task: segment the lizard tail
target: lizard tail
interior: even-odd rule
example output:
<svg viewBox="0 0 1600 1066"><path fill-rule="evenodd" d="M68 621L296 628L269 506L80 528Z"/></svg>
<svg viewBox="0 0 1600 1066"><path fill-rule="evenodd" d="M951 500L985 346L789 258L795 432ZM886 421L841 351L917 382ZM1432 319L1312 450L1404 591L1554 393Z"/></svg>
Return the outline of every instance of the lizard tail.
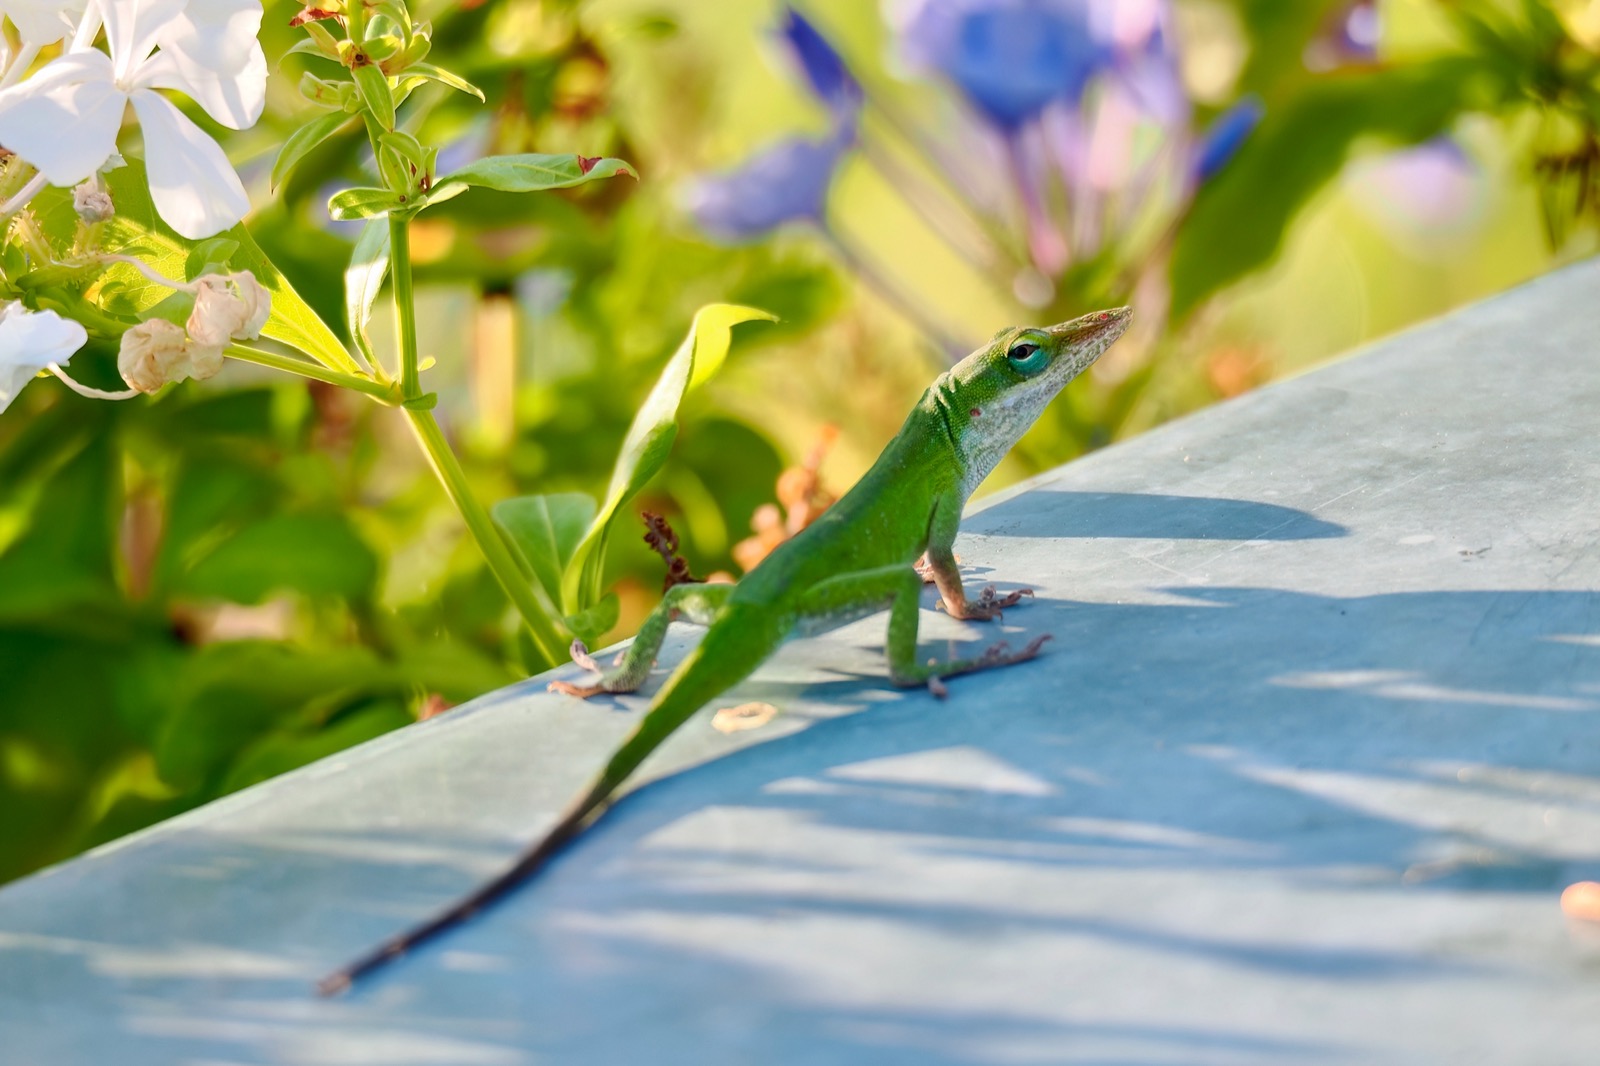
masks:
<svg viewBox="0 0 1600 1066"><path fill-rule="evenodd" d="M504 872L422 923L387 940L316 984L319 996L334 996L348 989L354 981L469 918L538 873L568 843L607 811L618 789L645 758L697 710L751 673L781 642L786 634L757 618L730 618L725 615L676 669L641 720L592 785L569 806L555 826L523 852Z"/></svg>

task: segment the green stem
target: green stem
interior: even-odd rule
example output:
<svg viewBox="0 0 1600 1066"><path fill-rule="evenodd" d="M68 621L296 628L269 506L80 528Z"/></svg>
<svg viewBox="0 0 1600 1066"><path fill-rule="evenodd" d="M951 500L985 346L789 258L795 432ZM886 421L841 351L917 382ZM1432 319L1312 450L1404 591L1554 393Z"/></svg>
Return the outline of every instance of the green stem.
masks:
<svg viewBox="0 0 1600 1066"><path fill-rule="evenodd" d="M343 373L305 360L231 343L224 352L229 357L358 391L390 405L398 404L400 398L393 387L369 378Z"/></svg>
<svg viewBox="0 0 1600 1066"><path fill-rule="evenodd" d="M401 357L401 393L407 401L418 399L422 395L420 387L414 292L410 256L408 220L391 216L389 220L390 236L391 271L393 283L393 299Z"/></svg>
<svg viewBox="0 0 1600 1066"><path fill-rule="evenodd" d="M553 665L567 660L570 640L559 613L536 581L528 579L488 513L470 489L465 473L430 411L409 407L404 409L412 429L452 502L461 514L491 570L525 621L540 652Z"/></svg>

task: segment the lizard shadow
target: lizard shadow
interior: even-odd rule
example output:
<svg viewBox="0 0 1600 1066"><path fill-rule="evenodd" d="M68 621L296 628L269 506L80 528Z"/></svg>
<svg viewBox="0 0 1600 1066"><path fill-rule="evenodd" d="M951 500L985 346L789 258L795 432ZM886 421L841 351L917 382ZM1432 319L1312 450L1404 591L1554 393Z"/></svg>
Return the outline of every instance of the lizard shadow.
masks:
<svg viewBox="0 0 1600 1066"><path fill-rule="evenodd" d="M592 995L657 997L673 982L715 981L799 954L826 973L819 956L851 951L854 930L885 930L928 953L922 979L938 989L997 952L1045 951L1050 975L1063 989L1099 987L1108 957L1129 989L1198 967L1220 983L1271 980L1287 990L1436 986L1514 979L1490 954L1438 953L1372 925L1366 911L1447 896L1503 900L1533 893L1544 907L1570 881L1600 877L1600 725L1600 593L1470 590L1336 597L1258 588L1179 590L1189 603L1102 604L1044 601L1028 621L1057 633L1056 651L1023 668L953 680L949 700L885 690L881 675L849 674L811 685L755 679L738 694L833 715L635 790L535 887L505 901L500 929L579 920L610 947L603 977L559 972ZM910 1061L927 1013L870 1022L822 1008L798 1026L788 994L757 980L737 993L751 1011L777 1010L796 1062L877 1053L873 1061ZM1224 1010L1211 1034L1235 1061L1321 1061L1356 1049L1323 1029L1298 1047L1260 1051ZM1259 884L1322 902L1315 924L1251 912ZM1050 1016L1054 1041L1083 1039L1048 1008L1017 1005L1019 1027ZM1171 882L1196 901L1192 919L1156 916ZM461 933L457 947L492 951L494 922ZM547 964L508 964L553 994L559 982ZM1148 1060L1177 1061L1200 1045L1198 1033ZM982 1061L942 1046L921 1061ZM722 937L741 947L707 954L702 946ZM1162 1039L1156 1013L1140 1039Z"/></svg>
<svg viewBox="0 0 1600 1066"><path fill-rule="evenodd" d="M1242 587L1167 590L1178 602L1120 604L1044 600L1016 617L1058 639L1036 663L952 681L949 699L889 689L878 671L853 673L846 654L879 639L881 618L792 650L729 698L770 700L807 724L638 787L535 882L339 1002L306 1004L306 980L353 948L422 914L503 861L506 839L463 840L460 830L369 827L316 848L240 833L165 837L155 893L203 857L249 863L275 890L231 900L194 880L177 929L144 922L102 942L0 939L0 969L46 980L80 950L85 967L120 967L126 994L116 1008L156 1061L271 1061L285 1038L338 1046L405 1037L410 1062L630 1061L648 1033L654 1062L857 1061L958 1066L996 1060L999 1048L1034 1047L1064 1062L1277 1064L1359 1058L1364 1031L1351 1017L1394 989L1481 987L1491 994L1520 994L1519 966L1484 951L1438 951L1374 918L1433 900L1491 908L1494 923L1526 921L1519 897L1547 910L1562 885L1600 873L1600 593L1494 590L1339 596ZM1264 1027L1206 997L1184 1007L1196 981L1243 994L1310 997L1336 1014L1334 1024ZM1287 900L1316 900L1317 918L1259 906L1263 886ZM210 1027L162 1013L162 1004L209 1004ZM807 653L836 669L829 681L791 667ZM1004 1007L961 991L987 983L1004 990ZM443 775L405 780L407 790L450 789Z"/></svg>

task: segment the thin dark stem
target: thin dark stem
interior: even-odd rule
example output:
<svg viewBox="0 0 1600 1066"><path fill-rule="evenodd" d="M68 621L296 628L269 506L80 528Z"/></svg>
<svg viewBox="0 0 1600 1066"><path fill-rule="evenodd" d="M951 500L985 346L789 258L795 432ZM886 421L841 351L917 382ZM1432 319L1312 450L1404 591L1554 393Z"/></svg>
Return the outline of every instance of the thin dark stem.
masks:
<svg viewBox="0 0 1600 1066"><path fill-rule="evenodd" d="M951 211L945 197L930 188L913 169L894 157L893 153L865 140L861 145L862 156L901 196L934 233L947 243L958 255L982 269L1015 269L1019 264L984 232L983 228L963 210Z"/></svg>
<svg viewBox="0 0 1600 1066"><path fill-rule="evenodd" d="M1047 276L1056 276L1070 261L1070 251L1047 213L1024 154L1020 131L1008 131L1003 136L1007 158L1014 184L1024 210L1030 254L1036 267Z"/></svg>
<svg viewBox="0 0 1600 1066"><path fill-rule="evenodd" d="M925 162L928 172L943 189L953 203L958 204L969 221L986 235L995 246L1005 249L1008 257L1015 262L1026 249L1016 243L1013 236L974 204L973 190L953 172L957 170L932 143L911 123L874 96L868 95L869 114L899 141Z"/></svg>
<svg viewBox="0 0 1600 1066"><path fill-rule="evenodd" d="M918 305L900 291L899 287L847 244L839 233L824 222L818 227L847 268L882 299L905 317L945 352L951 363L967 354L969 347L931 319Z"/></svg>

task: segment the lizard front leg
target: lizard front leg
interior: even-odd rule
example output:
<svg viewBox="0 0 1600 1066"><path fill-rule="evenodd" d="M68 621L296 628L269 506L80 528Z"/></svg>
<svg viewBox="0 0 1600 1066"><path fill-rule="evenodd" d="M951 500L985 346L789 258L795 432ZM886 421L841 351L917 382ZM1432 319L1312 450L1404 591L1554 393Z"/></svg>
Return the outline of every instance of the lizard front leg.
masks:
<svg viewBox="0 0 1600 1066"><path fill-rule="evenodd" d="M960 578L958 565L953 550L965 497L961 492L951 492L937 499L929 519L928 540L924 556L918 569L925 579L930 577L940 593L943 607L952 617L972 621L998 620L1004 610L1019 603L1023 597L1033 595L1032 589L1020 589L1003 596L998 595L992 585L985 588L976 601L968 601Z"/></svg>
<svg viewBox="0 0 1600 1066"><path fill-rule="evenodd" d="M604 693L623 693L636 691L643 683L652 668L671 621L681 619L697 625L708 626L714 621L736 586L731 584L692 583L676 585L667 590L660 605L646 618L634 640L610 670L603 669L591 656L583 642L575 640L571 648L572 659L578 666L601 675L594 684L580 685L558 680L549 683L548 689L585 699Z"/></svg>
<svg viewBox="0 0 1600 1066"><path fill-rule="evenodd" d="M1004 610L1017 605L1025 597L1031 598L1034 594L1031 589L1019 589L1004 595L999 595L993 585L986 586L975 601L968 599L953 555L930 548L925 557L925 566L940 594L942 608L953 617L964 620L981 621L1000 619Z"/></svg>
<svg viewBox="0 0 1600 1066"><path fill-rule="evenodd" d="M811 589L799 605L799 613L806 618L847 615L864 607L888 606L891 610L886 647L891 679L899 687L927 686L936 696L946 695L941 679L1026 661L1035 657L1049 636L1039 636L1019 651L1013 651L1003 642L992 646L974 658L919 662L917 656L921 578L913 567L894 566L834 576Z"/></svg>

